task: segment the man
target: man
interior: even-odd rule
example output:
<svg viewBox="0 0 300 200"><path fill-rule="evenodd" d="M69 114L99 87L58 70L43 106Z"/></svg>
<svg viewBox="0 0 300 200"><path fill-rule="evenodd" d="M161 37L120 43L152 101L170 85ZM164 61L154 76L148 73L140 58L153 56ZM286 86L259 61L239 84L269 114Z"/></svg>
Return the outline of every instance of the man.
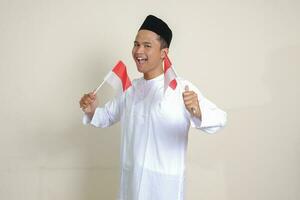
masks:
<svg viewBox="0 0 300 200"><path fill-rule="evenodd" d="M175 90L168 88L164 94L164 80L163 61L168 53L169 48L172 37L172 32L166 23L157 17L149 15L145 20L138 32L135 39L132 54L139 72L143 73L143 77L132 81L132 86L121 95L109 102L103 107L97 107L97 98L92 92L83 96L80 101L80 105L85 113L84 118L84 124L89 123L97 127L107 127L121 120L122 130L121 155L121 175L119 200L184 200L185 165L185 161L189 127L192 126L206 132L211 133L215 132L225 125L226 119L226 113L221 110L214 104L205 98L194 85L187 81L180 78L176 78L178 84Z"/></svg>

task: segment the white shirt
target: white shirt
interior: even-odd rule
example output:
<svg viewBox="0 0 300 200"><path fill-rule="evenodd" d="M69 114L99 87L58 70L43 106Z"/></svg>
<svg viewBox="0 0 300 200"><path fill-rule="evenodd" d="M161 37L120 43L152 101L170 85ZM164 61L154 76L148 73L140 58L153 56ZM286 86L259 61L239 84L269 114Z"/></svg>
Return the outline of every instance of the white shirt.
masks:
<svg viewBox="0 0 300 200"><path fill-rule="evenodd" d="M226 113L204 97L194 85L187 81L177 78L178 86L174 91L170 87L164 95L164 76L161 75L148 81L143 78L133 80L132 85L126 92L108 103L103 108L97 108L91 121L85 114L83 120L84 124L91 124L97 127L107 127L121 120L122 131L121 152L121 174L119 200L184 200L184 194L185 168L185 162L189 127L191 126L211 134L215 132L225 125L226 121ZM183 101L182 94L185 85L197 93L202 116L201 119L191 116L186 109Z"/></svg>

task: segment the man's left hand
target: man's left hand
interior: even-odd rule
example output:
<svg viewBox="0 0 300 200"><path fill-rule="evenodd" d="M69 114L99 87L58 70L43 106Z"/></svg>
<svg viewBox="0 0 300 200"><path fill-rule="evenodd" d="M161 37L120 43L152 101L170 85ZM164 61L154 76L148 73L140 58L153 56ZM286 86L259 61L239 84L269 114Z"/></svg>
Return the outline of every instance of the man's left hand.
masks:
<svg viewBox="0 0 300 200"><path fill-rule="evenodd" d="M184 103L186 107L186 108L191 114L193 116L197 117L201 119L201 112L198 99L198 95L193 91L189 91L189 88L187 84L185 87L185 92L183 92L183 97Z"/></svg>

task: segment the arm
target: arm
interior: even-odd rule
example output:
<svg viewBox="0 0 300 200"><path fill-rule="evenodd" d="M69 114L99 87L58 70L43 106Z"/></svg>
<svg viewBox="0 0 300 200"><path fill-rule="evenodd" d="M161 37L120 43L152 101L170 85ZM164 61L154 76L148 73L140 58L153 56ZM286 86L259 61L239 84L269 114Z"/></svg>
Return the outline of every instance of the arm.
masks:
<svg viewBox="0 0 300 200"><path fill-rule="evenodd" d="M90 98L85 95L81 98L80 105L81 107L84 112L83 120L83 124L90 124L96 127L102 127L100 128L108 127L112 125L120 120L121 112L121 107L123 95L120 96L107 103L106 103L104 107L97 107L97 96L91 97L91 93L89 93Z"/></svg>
<svg viewBox="0 0 300 200"><path fill-rule="evenodd" d="M191 114L190 120L191 122L191 126L198 129L202 130L208 133L214 133L220 129L225 126L227 118L227 114L216 106L216 105L204 97L196 87L190 83L187 83L188 87L184 93L183 94L183 98L185 105L187 109ZM191 90L188 89L191 88Z"/></svg>

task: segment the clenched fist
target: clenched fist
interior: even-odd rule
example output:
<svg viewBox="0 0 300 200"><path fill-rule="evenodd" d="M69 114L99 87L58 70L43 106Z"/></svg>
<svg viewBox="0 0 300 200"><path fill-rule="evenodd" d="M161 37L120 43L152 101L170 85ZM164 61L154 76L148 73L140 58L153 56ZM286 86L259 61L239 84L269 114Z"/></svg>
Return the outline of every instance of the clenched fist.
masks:
<svg viewBox="0 0 300 200"><path fill-rule="evenodd" d="M197 94L193 91L189 91L189 88L187 84L185 87L185 92L183 92L183 97L184 103L186 107L186 108L192 115L201 119L201 112L200 108Z"/></svg>
<svg viewBox="0 0 300 200"><path fill-rule="evenodd" d="M96 109L98 104L97 99L96 93L95 95L94 92L89 92L91 93L85 94L84 95L79 102L80 106L85 113L91 118L92 118Z"/></svg>

